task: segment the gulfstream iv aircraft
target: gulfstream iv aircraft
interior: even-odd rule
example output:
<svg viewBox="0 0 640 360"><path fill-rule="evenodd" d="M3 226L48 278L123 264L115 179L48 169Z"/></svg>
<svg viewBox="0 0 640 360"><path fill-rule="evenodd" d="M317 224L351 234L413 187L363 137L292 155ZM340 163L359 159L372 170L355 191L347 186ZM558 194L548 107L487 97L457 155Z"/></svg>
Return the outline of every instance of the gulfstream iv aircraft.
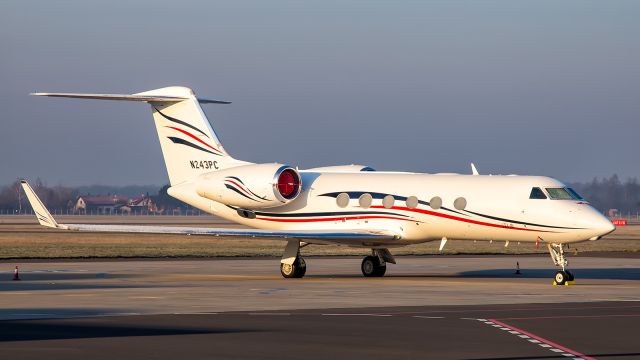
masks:
<svg viewBox="0 0 640 360"><path fill-rule="evenodd" d="M254 228L243 229L71 224L58 224L25 180L22 185L42 226L74 231L178 234L283 239L286 243L280 266L282 276L289 278L303 277L306 271L306 263L300 255L300 248L309 245L334 244L371 249L371 255L364 258L361 269L365 277L384 276L387 263L396 263L391 248L431 241L440 241L441 251L448 239L541 243L547 246L555 265L561 268L555 275L555 283L564 284L574 280L568 269L563 250L567 244L598 239L614 230L613 224L570 188L556 179L540 176L479 176L474 166L472 175L375 171L367 166L351 165L304 169L278 163L257 164L233 158L223 147L200 105L204 103L225 104L229 102L197 98L191 89L183 87L169 87L130 95L61 93L33 93L40 96L147 102L151 108L170 182L169 195L203 211Z"/></svg>

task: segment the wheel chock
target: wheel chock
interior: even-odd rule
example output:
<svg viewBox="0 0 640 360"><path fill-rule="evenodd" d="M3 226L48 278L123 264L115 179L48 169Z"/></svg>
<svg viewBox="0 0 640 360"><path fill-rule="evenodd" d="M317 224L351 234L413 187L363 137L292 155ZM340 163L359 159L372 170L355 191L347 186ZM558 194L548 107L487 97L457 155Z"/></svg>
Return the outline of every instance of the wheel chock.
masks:
<svg viewBox="0 0 640 360"><path fill-rule="evenodd" d="M575 281L566 281L564 284L564 286L566 286L575 285ZM563 286L559 284L558 284L554 279L553 284L553 286Z"/></svg>

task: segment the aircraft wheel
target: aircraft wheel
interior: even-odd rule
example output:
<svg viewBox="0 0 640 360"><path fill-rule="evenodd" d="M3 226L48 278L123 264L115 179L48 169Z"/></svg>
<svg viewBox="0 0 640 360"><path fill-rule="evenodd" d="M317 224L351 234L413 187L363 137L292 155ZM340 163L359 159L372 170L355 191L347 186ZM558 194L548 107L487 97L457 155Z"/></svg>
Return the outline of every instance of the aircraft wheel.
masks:
<svg viewBox="0 0 640 360"><path fill-rule="evenodd" d="M567 270L565 272L567 273L568 277L567 281L574 281L575 279L573 273Z"/></svg>
<svg viewBox="0 0 640 360"><path fill-rule="evenodd" d="M281 275L285 278L301 278L305 275L306 271L306 262L301 257L297 257L293 264L287 264L281 263Z"/></svg>
<svg viewBox="0 0 640 360"><path fill-rule="evenodd" d="M361 271L365 277L380 277L384 275L386 271L386 264L381 263L377 256L366 256L363 260L361 266Z"/></svg>
<svg viewBox="0 0 640 360"><path fill-rule="evenodd" d="M568 280L569 282L569 275L564 271L558 271L555 275L555 281L557 285L564 285Z"/></svg>

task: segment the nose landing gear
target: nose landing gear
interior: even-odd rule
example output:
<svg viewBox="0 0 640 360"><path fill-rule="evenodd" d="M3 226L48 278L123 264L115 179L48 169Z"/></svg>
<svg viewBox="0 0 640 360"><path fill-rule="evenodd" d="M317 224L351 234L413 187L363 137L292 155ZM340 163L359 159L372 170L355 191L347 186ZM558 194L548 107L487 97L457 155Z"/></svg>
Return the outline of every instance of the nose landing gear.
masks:
<svg viewBox="0 0 640 360"><path fill-rule="evenodd" d="M549 250L550 255L553 261L556 266L560 266L562 270L558 271L555 275L554 280L554 285L564 285L566 286L574 284L574 278L573 274L566 269L568 262L564 255L564 245L562 244L548 243L547 246Z"/></svg>

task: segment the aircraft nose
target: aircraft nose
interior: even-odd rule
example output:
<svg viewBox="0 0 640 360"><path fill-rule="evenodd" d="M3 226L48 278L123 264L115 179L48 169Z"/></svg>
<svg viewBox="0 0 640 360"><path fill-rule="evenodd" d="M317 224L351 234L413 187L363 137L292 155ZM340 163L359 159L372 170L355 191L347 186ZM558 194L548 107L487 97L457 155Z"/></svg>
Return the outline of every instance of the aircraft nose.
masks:
<svg viewBox="0 0 640 360"><path fill-rule="evenodd" d="M614 231L615 227L611 221L601 214L599 212L596 217L592 221L591 229L595 232L595 236L589 240L596 240Z"/></svg>

